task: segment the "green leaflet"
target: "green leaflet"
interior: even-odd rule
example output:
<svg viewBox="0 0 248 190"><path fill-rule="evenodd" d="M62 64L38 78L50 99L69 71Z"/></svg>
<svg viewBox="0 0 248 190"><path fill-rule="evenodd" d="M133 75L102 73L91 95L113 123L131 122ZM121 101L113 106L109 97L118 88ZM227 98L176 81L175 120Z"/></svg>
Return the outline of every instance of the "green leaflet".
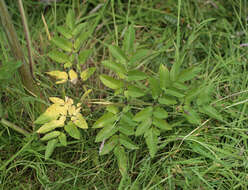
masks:
<svg viewBox="0 0 248 190"><path fill-rule="evenodd" d="M161 93L161 90L159 80L155 79L157 78L151 77L149 79L149 87L151 90L151 92L153 99L157 99Z"/></svg>
<svg viewBox="0 0 248 190"><path fill-rule="evenodd" d="M162 64L160 64L159 71L160 87L161 89L165 89L167 87L171 85L170 77L170 73L166 66Z"/></svg>
<svg viewBox="0 0 248 190"><path fill-rule="evenodd" d="M124 75L127 73L124 65L122 65L122 64L107 60L103 61L102 62L102 63L104 66L117 73L120 73Z"/></svg>
<svg viewBox="0 0 248 190"><path fill-rule="evenodd" d="M60 37L53 37L51 41L59 48L63 50L68 52L72 52L73 48L73 46L72 42L64 38Z"/></svg>
<svg viewBox="0 0 248 190"><path fill-rule="evenodd" d="M54 131L52 132L51 132L47 134L40 139L42 141L47 141L57 137L62 133L58 131Z"/></svg>
<svg viewBox="0 0 248 190"><path fill-rule="evenodd" d="M120 146L116 146L114 150L114 153L117 159L118 166L121 174L122 176L126 176L127 174L127 170L128 158L126 154L123 146L119 145Z"/></svg>
<svg viewBox="0 0 248 190"><path fill-rule="evenodd" d="M164 119L168 117L168 112L162 108L160 107L156 107L153 112L153 116L159 119Z"/></svg>
<svg viewBox="0 0 248 190"><path fill-rule="evenodd" d="M165 90L165 94L168 95L173 96L179 98L183 98L185 96L184 93L176 89L172 88L171 89L167 89Z"/></svg>
<svg viewBox="0 0 248 190"><path fill-rule="evenodd" d="M87 23L85 22L86 23L81 23L79 24L73 29L72 34L73 36L77 36L81 33L85 31L82 29L86 28Z"/></svg>
<svg viewBox="0 0 248 190"><path fill-rule="evenodd" d="M92 53L92 49L87 49L89 50L83 50L79 53L78 57L78 61L80 65L81 65L85 64L87 60L90 56Z"/></svg>
<svg viewBox="0 0 248 190"><path fill-rule="evenodd" d="M133 49L135 37L135 31L132 25L131 26L130 25L125 33L123 44L123 49L126 54L129 55L133 52Z"/></svg>
<svg viewBox="0 0 248 190"><path fill-rule="evenodd" d="M130 66L134 67L136 66L150 54L150 50L144 49L141 49L137 50L131 58L129 62Z"/></svg>
<svg viewBox="0 0 248 190"><path fill-rule="evenodd" d="M86 32L82 32L76 40L75 39L74 48L77 52L83 44L89 37L91 34L91 32L89 31L84 31Z"/></svg>
<svg viewBox="0 0 248 190"><path fill-rule="evenodd" d="M159 97L158 102L161 104L168 105L172 105L177 104L177 102L176 98L167 96L164 96L160 98Z"/></svg>
<svg viewBox="0 0 248 190"><path fill-rule="evenodd" d="M60 63L65 63L70 62L70 57L66 54L62 52L56 50L52 50L52 51L48 53L49 58L50 58L54 61Z"/></svg>
<svg viewBox="0 0 248 190"><path fill-rule="evenodd" d="M128 74L127 80L130 81L136 81L143 80L148 78L148 75L145 73L141 71L137 70L131 70L133 71L129 71Z"/></svg>
<svg viewBox="0 0 248 190"><path fill-rule="evenodd" d="M58 141L58 139L51 139L53 140L49 140L46 147L45 154L45 160L49 159L52 154L53 153L55 148L56 148L56 145Z"/></svg>
<svg viewBox="0 0 248 190"><path fill-rule="evenodd" d="M198 67L192 67L181 71L178 77L178 81L183 82L190 80L196 77L200 70L200 68Z"/></svg>
<svg viewBox="0 0 248 190"><path fill-rule="evenodd" d="M125 135L124 134L120 134L119 140L120 144L121 144L127 148L127 149L136 150L134 149L139 149L139 147L133 142L132 141L132 140Z"/></svg>
<svg viewBox="0 0 248 190"><path fill-rule="evenodd" d="M124 134L128 136L131 135L135 134L134 133L135 128L137 124L138 123L134 122L132 118L133 118L133 116L130 112L126 112L128 113L123 114L120 120L119 125L119 131Z"/></svg>
<svg viewBox="0 0 248 190"><path fill-rule="evenodd" d="M113 150L118 143L119 141L119 137L116 135L115 135L111 137L103 146L102 150L100 150L100 155L103 155L107 154Z"/></svg>
<svg viewBox="0 0 248 190"><path fill-rule="evenodd" d="M113 124L109 124L99 131L96 137L95 142L100 142L107 139L117 132L118 130L118 128Z"/></svg>
<svg viewBox="0 0 248 190"><path fill-rule="evenodd" d="M115 79L107 75L103 75L105 74L101 75L100 74L100 79L103 84L108 87L112 89L118 89L123 87L124 86L124 82L120 80Z"/></svg>
<svg viewBox="0 0 248 190"><path fill-rule="evenodd" d="M143 121L148 118L151 117L153 109L153 107L151 106L144 108L133 117L133 120L139 122Z"/></svg>
<svg viewBox="0 0 248 190"><path fill-rule="evenodd" d="M83 81L85 81L89 79L89 77L91 77L94 73L96 69L95 67L91 67L89 68L88 68L82 72L81 72L80 76Z"/></svg>
<svg viewBox="0 0 248 190"><path fill-rule="evenodd" d="M119 112L119 108L117 106L113 105L109 105L106 107L106 111L107 111L114 114L118 114Z"/></svg>
<svg viewBox="0 0 248 190"><path fill-rule="evenodd" d="M156 130L154 128L150 128L147 132L146 130L145 136L145 140L149 151L151 157L153 158L158 150L158 138Z"/></svg>
<svg viewBox="0 0 248 190"><path fill-rule="evenodd" d="M92 128L101 128L109 124L112 124L116 119L117 121L117 116L114 116L116 115L110 112L108 112L106 113L97 120L94 124Z"/></svg>
<svg viewBox="0 0 248 190"><path fill-rule="evenodd" d="M75 25L76 18L75 17L75 12L71 9L70 8L66 16L66 22L67 28L68 26L71 30L74 29Z"/></svg>
<svg viewBox="0 0 248 190"><path fill-rule="evenodd" d="M185 52L179 59L174 62L170 71L170 77L171 81L177 81L180 71L180 68L183 60L186 54Z"/></svg>
<svg viewBox="0 0 248 190"><path fill-rule="evenodd" d="M65 134L61 132L59 136L58 135L58 139L61 145L66 146L67 146L67 138Z"/></svg>
<svg viewBox="0 0 248 190"><path fill-rule="evenodd" d="M80 139L81 136L80 132L74 123L70 122L64 127L64 128L67 133L72 137L76 139Z"/></svg>
<svg viewBox="0 0 248 190"><path fill-rule="evenodd" d="M149 117L147 118L143 121L143 122L138 125L135 133L135 136L138 136L142 135L147 131L149 131L147 130L151 127L152 123L152 119L153 118Z"/></svg>
<svg viewBox="0 0 248 190"><path fill-rule="evenodd" d="M154 125L162 130L167 131L167 130L171 130L172 128L167 122L166 120L165 122L165 120L154 117L153 118L153 122L152 122Z"/></svg>
<svg viewBox="0 0 248 190"><path fill-rule="evenodd" d="M63 26L58 26L57 28L58 32L64 36L65 38L70 39L73 37L72 34L71 30Z"/></svg>
<svg viewBox="0 0 248 190"><path fill-rule="evenodd" d="M188 90L188 86L183 83L179 82L173 82L172 86L176 88L176 89L183 90L183 91Z"/></svg>
<svg viewBox="0 0 248 190"><path fill-rule="evenodd" d="M114 57L121 63L125 65L127 62L127 58L123 51L117 46L109 45L108 48L109 46L109 50L113 57Z"/></svg>
<svg viewBox="0 0 248 190"><path fill-rule="evenodd" d="M129 84L128 89L125 93L125 95L135 98L141 97L147 94L146 93L143 89L141 89L132 85L130 85Z"/></svg>
<svg viewBox="0 0 248 190"><path fill-rule="evenodd" d="M136 132L134 132L135 128L135 126L127 125L128 124L125 125L124 123L120 123L119 126L119 131L124 134L128 136L131 135L132 135Z"/></svg>

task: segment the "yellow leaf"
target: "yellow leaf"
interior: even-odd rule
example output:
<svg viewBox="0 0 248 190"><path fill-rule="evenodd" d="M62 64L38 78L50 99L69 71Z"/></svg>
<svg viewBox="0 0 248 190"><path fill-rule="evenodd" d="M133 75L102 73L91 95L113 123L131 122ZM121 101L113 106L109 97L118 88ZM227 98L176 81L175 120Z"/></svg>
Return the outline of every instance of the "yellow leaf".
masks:
<svg viewBox="0 0 248 190"><path fill-rule="evenodd" d="M71 98L65 97L65 101L68 105L72 105L73 104L73 100Z"/></svg>
<svg viewBox="0 0 248 190"><path fill-rule="evenodd" d="M68 108L68 112L70 116L75 115L76 111L76 107L73 105Z"/></svg>
<svg viewBox="0 0 248 190"><path fill-rule="evenodd" d="M60 105L64 105L65 104L64 100L61 99L56 97L50 97L49 99L52 103Z"/></svg>
<svg viewBox="0 0 248 190"><path fill-rule="evenodd" d="M52 72L47 72L47 74L51 76L56 78L58 80L60 80L56 82L56 84L65 83L68 79L68 74L66 72L58 71L50 71Z"/></svg>
<svg viewBox="0 0 248 190"><path fill-rule="evenodd" d="M77 120L77 117L76 116L72 116L71 118L71 122L72 120L73 122Z"/></svg>
<svg viewBox="0 0 248 190"><path fill-rule="evenodd" d="M70 68L72 66L72 62L67 62L64 64L64 68Z"/></svg>
<svg viewBox="0 0 248 190"><path fill-rule="evenodd" d="M94 73L96 69L95 67L90 67L92 68L88 68L82 72L81 72L80 76L84 82L85 81L88 80L89 77L94 74Z"/></svg>
<svg viewBox="0 0 248 190"><path fill-rule="evenodd" d="M45 112L44 114L46 114L50 116L57 116L62 115L66 116L67 114L67 110L65 106L61 106L57 104L52 104Z"/></svg>
<svg viewBox="0 0 248 190"><path fill-rule="evenodd" d="M88 127L88 125L86 121L83 116L79 113L75 116L76 120L72 120L74 124L78 127L83 129L87 129Z"/></svg>
<svg viewBox="0 0 248 190"><path fill-rule="evenodd" d="M70 82L74 84L76 84L78 80L78 76L76 72L72 69L69 71Z"/></svg>
<svg viewBox="0 0 248 190"><path fill-rule="evenodd" d="M54 120L47 123L41 126L37 131L37 133L46 133L51 131L58 127L63 127L64 125L64 121L60 119L58 120Z"/></svg>
<svg viewBox="0 0 248 190"><path fill-rule="evenodd" d="M78 107L75 111L75 115L79 114L79 113L81 109L81 107Z"/></svg>
<svg viewBox="0 0 248 190"><path fill-rule="evenodd" d="M66 121L66 116L61 116L59 119L60 122L63 123Z"/></svg>
<svg viewBox="0 0 248 190"><path fill-rule="evenodd" d="M59 80L61 81L57 81L56 84L60 84L65 83L68 81L66 80Z"/></svg>

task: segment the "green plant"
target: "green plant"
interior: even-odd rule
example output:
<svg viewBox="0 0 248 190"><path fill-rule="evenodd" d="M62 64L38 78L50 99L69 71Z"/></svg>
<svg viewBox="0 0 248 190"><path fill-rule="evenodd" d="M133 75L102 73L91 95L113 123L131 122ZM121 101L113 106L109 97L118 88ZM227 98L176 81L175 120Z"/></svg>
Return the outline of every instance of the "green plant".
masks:
<svg viewBox="0 0 248 190"><path fill-rule="evenodd" d="M95 71L95 67L88 68L82 71L82 66L91 54L92 50L81 50L82 46L89 36L90 32L86 29L87 23L76 23L75 14L72 10L69 10L66 18L66 22L65 26L58 26L58 30L61 35L52 38L52 42L56 48L48 53L49 58L58 63L63 64L63 71L56 70L47 72L47 74L57 79L56 84L63 84L69 81L75 86L79 79L78 75L80 75L82 81L86 81ZM74 100L65 96L65 100L55 97L50 97L49 99L53 104L39 117L35 120L34 124L41 125L36 132L45 136L41 137L41 141L47 141L45 156L46 159L50 157L54 150L58 141L63 147L67 145L67 134L74 139L80 139L81 134L78 128L87 129L88 125L85 119L80 112L81 108L81 103L74 105ZM91 92L90 88L86 93L87 94ZM63 128L63 130L58 130L59 128Z"/></svg>
<svg viewBox="0 0 248 190"><path fill-rule="evenodd" d="M109 153L113 150L116 157L117 157L120 171L124 177L127 172L127 156L125 152L125 148L131 150L140 148L135 142L135 137L144 136L151 157L154 157L159 149L160 138L166 138L175 127L180 127L181 124L186 123L192 126L200 125L202 121L201 112L219 120L223 120L215 108L209 105L211 98L211 88L200 81L193 79L199 74L199 68L196 66L184 69L180 68L175 62L170 70L162 63L157 72L150 71L148 67L143 65L141 61L144 57L142 52L150 52L147 50L134 48L135 33L134 28L130 26L125 35L122 48L111 45L108 46L110 54L113 56L114 60L106 60L102 62L103 66L114 72L114 77L103 74L100 77L101 82L107 87L114 90L114 101L111 105L107 106L104 114L94 123L93 128L101 128L96 137L95 142L102 142L100 150L100 155L104 155Z"/></svg>
<svg viewBox="0 0 248 190"><path fill-rule="evenodd" d="M58 63L62 64L65 70L61 71L51 71L46 73L53 77L59 80L55 83L58 84L65 83L69 79L71 83L76 84L78 80L80 74L82 81L86 81L95 71L96 67L92 67L82 70L82 67L85 63L91 54L93 49L86 49L82 50L84 44L89 37L90 33L90 27L87 22L81 23L77 23L75 16L75 11L69 10L66 17L66 22L65 26L58 26L57 29L60 35L61 36L56 36L51 39L52 43L58 48L53 50L48 53L49 58Z"/></svg>

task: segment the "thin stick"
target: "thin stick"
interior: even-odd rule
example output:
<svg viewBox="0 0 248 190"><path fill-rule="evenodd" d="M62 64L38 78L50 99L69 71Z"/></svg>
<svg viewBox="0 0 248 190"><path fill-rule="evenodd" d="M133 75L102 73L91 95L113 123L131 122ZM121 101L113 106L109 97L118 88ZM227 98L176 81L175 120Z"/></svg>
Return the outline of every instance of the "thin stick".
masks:
<svg viewBox="0 0 248 190"><path fill-rule="evenodd" d="M35 80L34 73L34 64L33 59L32 52L31 48L32 49L31 41L29 29L23 6L22 0L18 0L19 9L21 16L23 26L24 30L24 32L27 44L28 54L29 64L30 68L30 72L34 80Z"/></svg>

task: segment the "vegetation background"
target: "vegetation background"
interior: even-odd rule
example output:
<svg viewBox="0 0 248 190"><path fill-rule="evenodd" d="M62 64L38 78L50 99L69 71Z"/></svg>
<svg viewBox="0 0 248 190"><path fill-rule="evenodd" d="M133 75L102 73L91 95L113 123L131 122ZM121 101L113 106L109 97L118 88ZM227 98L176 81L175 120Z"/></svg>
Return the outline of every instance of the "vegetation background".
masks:
<svg viewBox="0 0 248 190"><path fill-rule="evenodd" d="M25 0L24 4L31 34L35 64L35 75L46 99L52 96L66 96L79 100L88 89L93 89L88 98L82 106L84 115L88 121L89 129L82 132L82 138L70 141L66 147L61 146L56 148L52 156L45 160L44 152L47 146L37 138L26 137L8 128L1 121L0 126L0 189L7 189L138 189L248 189L248 170L247 140L248 136L247 117L247 67L248 43L247 34L248 6L246 0L220 0L216 1L192 0L179 1L171 0L131 0L127 1L115 0L104 1L98 0L79 1L65 0L55 4L46 4L31 0ZM90 128L94 122L102 115L105 102L112 101L114 96L98 79L100 74L112 74L100 64L111 56L106 44L121 45L125 32L130 23L134 25L136 36L134 46L152 50L153 54L149 56L144 55L143 64L148 70L156 73L161 63L171 68L175 60L182 60L182 68L194 66L200 67L200 71L194 80L208 85L212 94L211 105L218 105L218 115L222 116L222 121L216 120L216 115L204 116L203 124L198 127L194 125L179 126L164 138L160 139L159 150L154 158L149 155L149 151L146 147L144 139L139 138L135 139L140 148L134 151L127 151L128 157L128 175L123 178L119 171L117 160L113 154L99 156L100 143L95 142L97 131ZM46 28L52 37L58 33L57 27L64 24L69 9L73 10L79 22L88 22L94 29L85 42L84 47L92 50L91 56L86 61L84 68L93 67L97 68L94 74L87 82L81 82L76 85L66 84L64 88L58 85L45 73L52 70L64 68L49 58L48 54L54 47L50 40ZM17 72L9 80L1 80L0 85L1 93L0 116L30 132L35 128L34 122L41 113L36 107L36 103L45 101L26 92ZM25 52L26 44L17 4L6 1L10 12L19 38ZM0 65L7 61L14 60L2 25L0 35Z"/></svg>

